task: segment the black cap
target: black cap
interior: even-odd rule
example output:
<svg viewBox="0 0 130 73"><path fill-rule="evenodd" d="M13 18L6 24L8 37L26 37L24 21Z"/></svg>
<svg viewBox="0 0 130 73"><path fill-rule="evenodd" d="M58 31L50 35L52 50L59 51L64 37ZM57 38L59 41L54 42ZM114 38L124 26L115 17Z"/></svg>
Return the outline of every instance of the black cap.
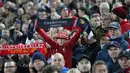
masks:
<svg viewBox="0 0 130 73"><path fill-rule="evenodd" d="M108 51L110 48L110 46L114 46L115 47L120 48L120 44L119 43L115 41L112 41L108 43L107 46Z"/></svg>
<svg viewBox="0 0 130 73"><path fill-rule="evenodd" d="M87 55L83 54L82 54L78 57L77 58L77 65L79 61L82 61L80 60L84 58L87 59L89 61L90 61L89 57Z"/></svg>

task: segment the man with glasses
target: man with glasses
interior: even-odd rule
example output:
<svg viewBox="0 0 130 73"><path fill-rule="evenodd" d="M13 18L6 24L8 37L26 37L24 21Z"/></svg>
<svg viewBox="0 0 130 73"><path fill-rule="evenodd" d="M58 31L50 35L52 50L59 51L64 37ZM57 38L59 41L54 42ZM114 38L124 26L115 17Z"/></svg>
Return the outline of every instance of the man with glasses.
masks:
<svg viewBox="0 0 130 73"><path fill-rule="evenodd" d="M99 44L100 42L100 40L104 37L105 37L108 31L108 27L109 25L112 21L111 14L108 14L101 17L101 23L100 21L101 25L97 28L95 29L96 39Z"/></svg>
<svg viewBox="0 0 130 73"><path fill-rule="evenodd" d="M17 73L17 67L15 62L11 60L9 60L5 62L4 67L4 73Z"/></svg>

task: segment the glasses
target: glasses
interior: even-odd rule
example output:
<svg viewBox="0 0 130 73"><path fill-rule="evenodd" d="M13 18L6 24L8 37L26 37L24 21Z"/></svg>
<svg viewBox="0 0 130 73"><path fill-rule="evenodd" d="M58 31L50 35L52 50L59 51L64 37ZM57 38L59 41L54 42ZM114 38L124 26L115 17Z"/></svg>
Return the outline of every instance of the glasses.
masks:
<svg viewBox="0 0 130 73"><path fill-rule="evenodd" d="M5 66L7 67L3 67L6 68L13 68L17 66Z"/></svg>

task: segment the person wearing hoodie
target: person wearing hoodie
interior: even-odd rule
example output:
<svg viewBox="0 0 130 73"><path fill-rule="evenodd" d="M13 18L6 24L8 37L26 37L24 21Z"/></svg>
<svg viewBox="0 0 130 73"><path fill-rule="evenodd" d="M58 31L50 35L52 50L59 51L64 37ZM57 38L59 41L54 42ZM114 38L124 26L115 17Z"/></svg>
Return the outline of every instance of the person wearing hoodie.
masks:
<svg viewBox="0 0 130 73"><path fill-rule="evenodd" d="M53 55L52 59L52 63L51 64L56 66L61 72L62 73L67 73L67 72L69 69L65 67L65 61L63 55L61 53L57 53Z"/></svg>
<svg viewBox="0 0 130 73"><path fill-rule="evenodd" d="M44 55L38 51L37 51L33 54L32 58L32 62L34 67L37 71L37 73L42 73L44 67L48 64L46 60Z"/></svg>

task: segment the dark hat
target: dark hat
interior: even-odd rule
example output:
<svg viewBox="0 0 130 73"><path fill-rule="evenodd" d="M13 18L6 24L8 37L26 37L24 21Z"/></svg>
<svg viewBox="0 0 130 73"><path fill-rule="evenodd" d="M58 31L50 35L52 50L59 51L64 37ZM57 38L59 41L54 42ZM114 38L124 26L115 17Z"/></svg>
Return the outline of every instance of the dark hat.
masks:
<svg viewBox="0 0 130 73"><path fill-rule="evenodd" d="M38 51L34 53L32 57L32 62L33 64L36 59L41 59L47 66L47 62L44 55Z"/></svg>
<svg viewBox="0 0 130 73"><path fill-rule="evenodd" d="M130 59L130 51L124 51L120 52L118 59L122 57L128 57L126 58Z"/></svg>
<svg viewBox="0 0 130 73"><path fill-rule="evenodd" d="M61 12L64 8L67 12L68 10L68 9L65 5L61 5L59 8L60 15L61 13Z"/></svg>
<svg viewBox="0 0 130 73"><path fill-rule="evenodd" d="M108 43L107 46L108 51L110 48L110 46L112 46L120 48L120 44L119 43L115 41L112 41Z"/></svg>
<svg viewBox="0 0 130 73"><path fill-rule="evenodd" d="M114 9L111 11L119 17L123 19L125 19L127 17L128 13L128 7L124 5L124 6L114 8Z"/></svg>
<svg viewBox="0 0 130 73"><path fill-rule="evenodd" d="M63 4L60 8L60 10L65 9L69 9L64 5Z"/></svg>
<svg viewBox="0 0 130 73"><path fill-rule="evenodd" d="M111 22L109 26L107 27L110 28L114 28L119 29L120 28L120 24L117 22Z"/></svg>
<svg viewBox="0 0 130 73"><path fill-rule="evenodd" d="M84 58L87 59L89 61L90 61L89 57L87 55L83 54L81 54L81 56L80 54L78 58L77 56L77 65L79 61L82 61L80 60Z"/></svg>

